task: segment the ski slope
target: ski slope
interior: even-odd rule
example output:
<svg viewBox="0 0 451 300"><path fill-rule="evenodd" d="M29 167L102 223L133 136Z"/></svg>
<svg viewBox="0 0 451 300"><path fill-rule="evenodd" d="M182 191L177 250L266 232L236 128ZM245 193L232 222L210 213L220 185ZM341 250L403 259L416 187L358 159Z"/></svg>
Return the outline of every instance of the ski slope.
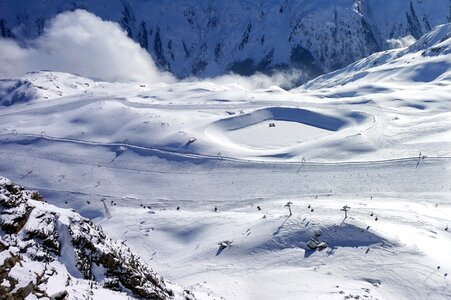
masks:
<svg viewBox="0 0 451 300"><path fill-rule="evenodd" d="M451 268L447 257L451 242L450 233L444 229L449 223L451 158L404 159L378 162L340 163L283 163L249 162L148 150L128 150L116 157L110 146L16 136L3 140L1 170L13 176L28 186L39 188L49 201L63 207L71 207L99 223L109 235L126 243L165 277L195 291L228 299L293 298L307 294L321 299L340 299L349 294L385 299L426 299L445 299L450 296L449 279L443 275ZM310 251L306 244L317 232L321 233L320 239L328 243L329 247L322 251ZM219 252L218 242L233 240L232 246ZM106 219L101 199L105 200L113 218ZM346 221L340 208L346 204L352 208ZM287 201L293 201L293 216L288 218Z"/></svg>
<svg viewBox="0 0 451 300"><path fill-rule="evenodd" d="M188 81L171 84L107 83L58 72L29 73L18 79L0 81L0 173L25 186L40 190L50 203L74 209L97 223L112 237L123 241L166 278L203 295L228 299L298 299L306 296L317 299L446 299L451 298L449 250L451 246L450 218L451 214L451 137L449 25L441 26L409 48L376 54L334 73L323 76L295 90L287 91L277 87L250 89L240 82ZM307 244L312 237L328 245L323 251L312 251ZM292 201L293 215L289 216L285 203ZM106 216L102 199L107 203L112 218ZM350 207L348 219L340 209L345 205Z"/></svg>

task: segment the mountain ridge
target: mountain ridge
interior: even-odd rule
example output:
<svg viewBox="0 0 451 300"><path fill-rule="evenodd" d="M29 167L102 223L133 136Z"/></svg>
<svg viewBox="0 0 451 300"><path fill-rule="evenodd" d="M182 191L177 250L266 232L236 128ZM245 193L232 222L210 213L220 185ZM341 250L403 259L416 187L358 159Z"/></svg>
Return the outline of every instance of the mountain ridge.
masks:
<svg viewBox="0 0 451 300"><path fill-rule="evenodd" d="M137 42L151 54L159 68L170 71L178 77L211 77L230 72L247 75L257 72L270 73L275 70L299 69L304 72L304 78L309 79L340 68L373 53L393 47L393 41L409 36L418 38L437 25L451 21L451 2L447 0L426 1L422 0L378 1L358 0L322 1L293 1L287 0L257 1L216 1L210 2L181 0L168 2L162 1L93 1L79 0L70 2L55 0L47 1L44 10L41 1L15 1L5 0L0 2L0 36L13 37L18 40L36 37L44 32L48 20L60 12L80 8L91 12L104 19L116 22Z"/></svg>

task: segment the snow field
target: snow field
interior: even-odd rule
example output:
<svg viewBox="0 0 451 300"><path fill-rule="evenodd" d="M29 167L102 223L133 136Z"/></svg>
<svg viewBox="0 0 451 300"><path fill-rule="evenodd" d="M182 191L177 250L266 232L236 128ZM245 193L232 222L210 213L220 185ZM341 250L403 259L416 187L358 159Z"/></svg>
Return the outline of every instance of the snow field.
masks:
<svg viewBox="0 0 451 300"><path fill-rule="evenodd" d="M449 282L451 234L449 230L451 210L451 138L449 25L439 28L408 48L375 54L346 68L319 78L295 90L285 91L277 88L250 90L238 83L182 82L171 84L108 83L93 81L62 73L43 72L26 75L17 81L2 82L2 105L0 115L0 173L26 186L40 190L48 201L59 206L73 208L102 226L109 235L126 243L165 277L203 294L230 299L299 299L300 295L321 299L451 299ZM313 251L306 245L312 237L328 244L326 249ZM347 219L340 210L345 204L351 207ZM289 217L285 203L292 201L293 215ZM102 200L113 217L108 218Z"/></svg>

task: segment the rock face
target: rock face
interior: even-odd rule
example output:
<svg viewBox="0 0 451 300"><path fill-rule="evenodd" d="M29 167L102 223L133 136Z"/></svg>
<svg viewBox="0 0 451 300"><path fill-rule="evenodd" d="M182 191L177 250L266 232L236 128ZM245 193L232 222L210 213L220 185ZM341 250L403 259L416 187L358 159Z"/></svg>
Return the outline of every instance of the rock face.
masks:
<svg viewBox="0 0 451 300"><path fill-rule="evenodd" d="M360 60L346 67L331 73L320 76L310 81L297 89L300 91L306 89L311 90L325 88L334 88L349 85L358 84L363 82L370 83L376 82L380 84L384 82L397 83L407 82L411 81L418 85L423 84L430 84L436 81L445 81L451 79L451 65L450 61L451 53L451 23L438 26L420 38L414 43L408 47L401 49L390 50L376 53L366 58Z"/></svg>
<svg viewBox="0 0 451 300"><path fill-rule="evenodd" d="M102 295L122 296L126 299L131 296L141 299L194 299L191 293L167 282L158 275L125 245L106 236L100 227L70 210L57 208L44 202L39 192L26 190L5 178L0 177L0 289L1 299L23 299L30 295L42 298L62 299L74 297L81 297L89 299Z"/></svg>
<svg viewBox="0 0 451 300"><path fill-rule="evenodd" d="M229 71L247 75L257 72L270 72L275 69L302 69L308 78L343 67L375 52L392 48L396 40L408 36L418 38L437 25L451 21L451 0L399 0L395 1L377 0L244 0L216 1L192 0L154 1L128 0L76 0L72 1L48 0L44 6L40 0L19 1L15 0L0 1L0 36L19 39L35 37L44 31L46 22L60 12L79 8L88 10L104 19L118 22L129 36L149 51L160 68L170 71L181 78L193 75L202 77L219 75Z"/></svg>

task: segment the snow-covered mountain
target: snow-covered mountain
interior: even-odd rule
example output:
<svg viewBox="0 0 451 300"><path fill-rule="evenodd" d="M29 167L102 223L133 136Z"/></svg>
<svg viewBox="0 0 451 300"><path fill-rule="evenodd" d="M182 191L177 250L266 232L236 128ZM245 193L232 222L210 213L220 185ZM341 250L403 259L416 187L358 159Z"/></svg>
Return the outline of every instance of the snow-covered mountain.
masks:
<svg viewBox="0 0 451 300"><path fill-rule="evenodd" d="M0 179L0 297L2 292L22 297L25 291L37 296L63 297L65 291L73 298L109 299L128 297L145 298L139 293L157 293L159 297L224 297L225 299L451 299L451 24L439 25L421 37L417 36L433 24L432 18L447 14L449 1L336 1L338 23L323 23L331 1L315 1L302 19L316 24L313 39L318 41L326 25L342 24L349 34L338 31L341 39L335 44L326 38L318 47L331 43L336 60L371 52L368 45L378 45L381 50L395 44L411 46L374 53L343 68L316 78L290 91L274 85L274 80L264 85L254 83L266 76L258 75L249 77L231 75L200 81L199 79L163 81L163 76L153 68L154 80L126 77L118 82L114 77L97 77L89 72L76 72L93 65L94 70L121 73L121 64L132 64L121 56L104 53L112 39L99 43L99 33L93 43L88 30L102 26L121 46L119 52L149 55L137 46L139 51L126 52L133 44L118 27L80 10L60 15L69 26L27 42L23 37L37 35L27 25L13 30L22 47L10 40L3 41L0 53L13 48L14 55L5 55L2 66L5 71L21 64L31 65L23 70L42 70L33 63L43 57L47 63L74 59L63 67L0 79L0 173L28 187L40 191L48 203L41 201L38 193L26 191L3 178ZM198 12L183 17L191 20L190 25L176 27L170 21L186 8L176 1L87 1L83 4L97 9L105 18L121 20L134 38L144 10L135 7L161 7L151 14L165 13L156 43L154 38L147 41L151 51L155 44L165 51L159 65L174 68L179 58L174 51L174 60L168 54L166 39L175 27L178 35L191 42L205 39L192 35L191 27L199 25ZM229 69L229 63L261 52L248 50L255 44L253 33L264 21L276 26L281 19L262 16L262 23L251 24L247 41L238 52L231 44L215 67L211 59L202 74ZM8 1L8 11L23 9L52 16L55 2L45 1L51 9L45 12L35 1ZM197 26L206 32L216 32L208 41L237 35L239 46L243 32L232 31L244 17L229 24L225 33L215 27ZM232 9L238 2L199 2L199 5ZM371 31L360 32L353 22L365 19ZM105 17L105 12L123 11L123 3L129 3L123 20L121 14ZM256 2L242 2L242 11L253 11ZM97 56L104 54L108 63L94 64ZM186 75L196 57L186 57ZM273 10L274 15L284 15L288 10L284 7ZM158 34L146 23L147 37ZM361 42L358 33L378 43ZM264 7L272 7L280 2L262 1ZM125 255L130 264L116 265ZM397 39L411 33L417 39ZM118 58L114 69L107 59ZM268 33L286 33L265 27ZM69 55L47 55L55 52L69 52ZM81 30L84 21L96 19ZM190 293L167 280L183 285ZM90 51L83 51L88 38ZM321 71L336 66L321 65ZM164 280L145 265L149 264ZM368 12L378 13L375 20ZM151 62L149 58L134 63Z"/></svg>
<svg viewBox="0 0 451 300"><path fill-rule="evenodd" d="M188 81L171 84L108 83L59 72L33 72L16 79L0 80L0 105L10 106L2 116L4 122L0 126L0 132L22 134L33 137L46 136L53 140L70 140L74 142L104 143L112 147L141 147L216 157L217 153L233 158L284 160L299 161L303 157L319 161L390 159L416 155L423 150L433 156L449 155L451 126L449 122L448 95L451 91L451 65L450 61L451 25L446 23L426 34L409 47L376 53L344 68L317 78L290 92L277 87L257 89L240 84L238 79L228 82ZM30 110L22 109L22 105L53 114L36 116ZM268 122L281 123L268 132ZM170 109L160 110L162 104ZM117 122L111 123L112 114ZM202 109L205 105L214 109ZM442 129L435 130L439 123ZM146 106L150 110L139 110Z"/></svg>
<svg viewBox="0 0 451 300"><path fill-rule="evenodd" d="M0 36L22 40L42 34L49 19L63 11L83 8L107 20L118 22L127 33L144 48L149 51L160 68L169 70L179 77L196 76L215 76L230 71L243 74L249 74L259 71L267 72L275 68L283 69L296 68L303 70L308 78L343 67L375 52L402 45L419 37L437 25L451 21L451 0L398 0L394 1L378 0L276 0L186 1L100 0L96 1L82 0L67 1L55 0L1 0L0 5Z"/></svg>
<svg viewBox="0 0 451 300"><path fill-rule="evenodd" d="M302 86L299 90L312 90L324 88L335 88L345 86L372 84L377 85L390 84L394 86L399 85L411 84L415 85L428 84L434 85L434 83L440 87L451 81L451 23L438 26L433 30L423 36L416 42L407 48L380 52L358 61L346 67L314 79Z"/></svg>
<svg viewBox="0 0 451 300"><path fill-rule="evenodd" d="M70 209L61 209L46 203L38 192L25 189L0 176L0 226L1 230L0 241L0 299L81 299L132 299L195 299L190 292L165 281L162 277L154 273L146 263L123 243L108 238L99 226Z"/></svg>

